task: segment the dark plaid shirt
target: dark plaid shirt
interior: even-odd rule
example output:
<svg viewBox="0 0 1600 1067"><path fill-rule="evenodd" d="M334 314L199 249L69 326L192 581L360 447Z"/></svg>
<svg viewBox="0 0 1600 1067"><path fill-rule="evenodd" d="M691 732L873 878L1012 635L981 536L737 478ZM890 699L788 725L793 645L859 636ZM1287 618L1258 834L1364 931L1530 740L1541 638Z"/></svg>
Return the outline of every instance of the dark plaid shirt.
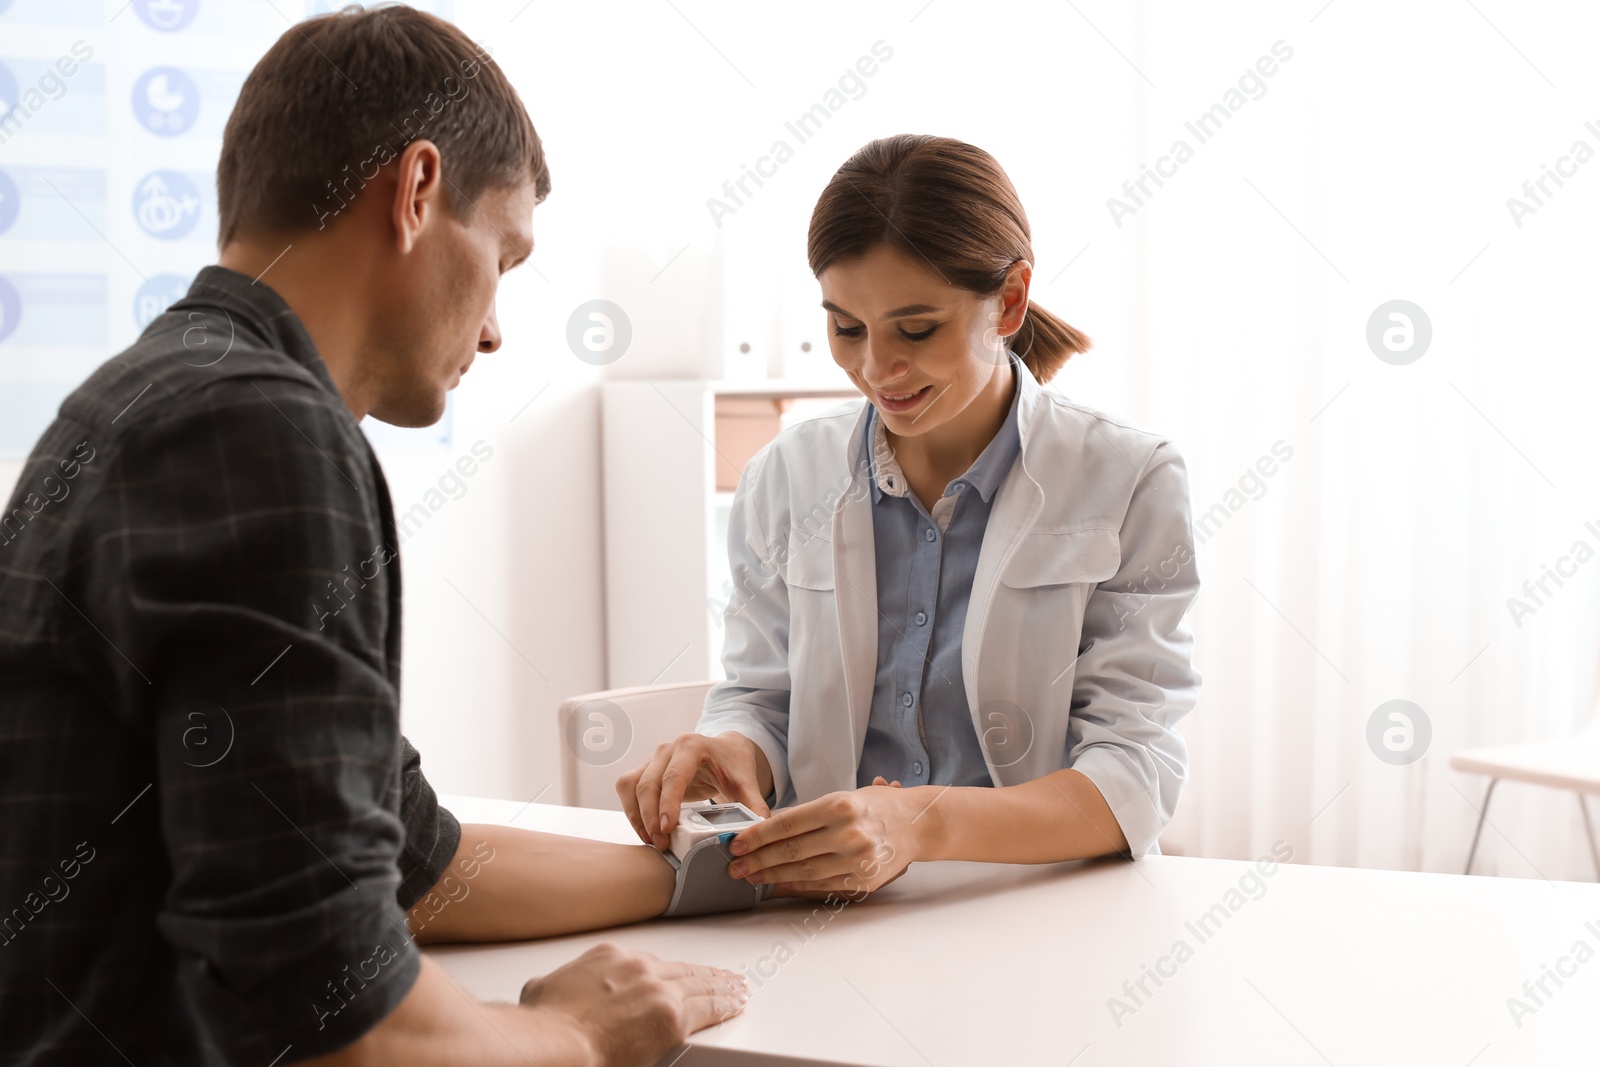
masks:
<svg viewBox="0 0 1600 1067"><path fill-rule="evenodd" d="M391 1010L411 987L420 963L403 915L442 875L459 842L460 826L438 803L399 727L400 580L391 501L381 468L295 314L266 284L216 266L203 269L188 294L70 395L32 453L0 522L0 1062L273 1065L345 1046Z"/></svg>

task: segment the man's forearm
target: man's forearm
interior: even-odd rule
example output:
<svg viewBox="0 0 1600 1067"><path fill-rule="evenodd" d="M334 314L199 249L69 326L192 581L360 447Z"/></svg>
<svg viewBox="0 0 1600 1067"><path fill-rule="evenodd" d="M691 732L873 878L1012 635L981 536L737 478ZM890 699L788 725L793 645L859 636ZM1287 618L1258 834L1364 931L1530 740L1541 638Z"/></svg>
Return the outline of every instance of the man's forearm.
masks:
<svg viewBox="0 0 1600 1067"><path fill-rule="evenodd" d="M1126 852L1128 842L1105 799L1087 775L1069 768L1011 787L919 787L908 791L907 800L921 800L926 812L918 858L1020 863L1044 863Z"/></svg>
<svg viewBox="0 0 1600 1067"><path fill-rule="evenodd" d="M667 860L648 845L621 845L496 825L463 825L458 853L436 885L408 912L407 925L419 943L527 940L627 924L661 915L669 905L676 875Z"/></svg>
<svg viewBox="0 0 1600 1067"><path fill-rule="evenodd" d="M533 1062L545 1067L596 1067L595 1050L580 1029L556 1013L530 1010L502 1003L482 1003L454 985L437 962L424 957L415 983L396 1009L350 1046L326 1056L304 1061L308 1067L375 1067L401 1062L419 1067L465 1063L521 1067Z"/></svg>

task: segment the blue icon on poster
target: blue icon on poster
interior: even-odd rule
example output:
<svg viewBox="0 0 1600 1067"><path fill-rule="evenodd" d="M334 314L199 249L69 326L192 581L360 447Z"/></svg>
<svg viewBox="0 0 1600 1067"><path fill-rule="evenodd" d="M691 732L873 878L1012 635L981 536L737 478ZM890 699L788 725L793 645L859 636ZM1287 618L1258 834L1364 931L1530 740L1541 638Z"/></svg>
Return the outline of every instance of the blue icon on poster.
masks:
<svg viewBox="0 0 1600 1067"><path fill-rule="evenodd" d="M4 63L0 63L0 121L6 119L16 107L19 101L20 91L14 76Z"/></svg>
<svg viewBox="0 0 1600 1067"><path fill-rule="evenodd" d="M21 202L19 189L15 182L4 170L0 170L0 234L5 233L16 221L20 211Z"/></svg>
<svg viewBox="0 0 1600 1067"><path fill-rule="evenodd" d="M194 227L200 216L201 202L199 192L191 181L181 173L168 170L152 171L136 185L133 204L136 221L145 232L160 239L175 240L186 236Z"/></svg>
<svg viewBox="0 0 1600 1067"><path fill-rule="evenodd" d="M176 32L184 29L192 22L198 10L199 0L133 0L134 9L142 21L156 30L166 32Z"/></svg>
<svg viewBox="0 0 1600 1067"><path fill-rule="evenodd" d="M19 323L21 312L21 299L15 287L4 277L0 275L0 342L4 342L14 333Z"/></svg>
<svg viewBox="0 0 1600 1067"><path fill-rule="evenodd" d="M172 274L160 274L151 277L142 284L135 295L134 308L134 317L137 327L141 332L172 304L186 295L191 284L190 280L184 276Z"/></svg>
<svg viewBox="0 0 1600 1067"><path fill-rule="evenodd" d="M200 93L194 81L181 70L171 67L156 67L144 73L135 83L132 102L134 113L142 125L153 133L164 136L176 136L187 132L195 123L200 107Z"/></svg>

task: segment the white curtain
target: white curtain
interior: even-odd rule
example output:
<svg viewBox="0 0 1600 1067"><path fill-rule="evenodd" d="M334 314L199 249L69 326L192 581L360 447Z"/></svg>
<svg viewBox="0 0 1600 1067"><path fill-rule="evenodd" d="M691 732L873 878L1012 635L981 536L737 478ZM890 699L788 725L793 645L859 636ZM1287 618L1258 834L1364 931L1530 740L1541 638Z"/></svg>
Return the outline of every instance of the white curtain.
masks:
<svg viewBox="0 0 1600 1067"><path fill-rule="evenodd" d="M1578 3L1461 2L1084 0L1014 4L1002 19L978 3L911 0L903 4L822 3L811 20L786 20L772 9L704 2L685 9L735 64L778 35L794 44L744 80L708 47L696 72L725 86L713 109L682 113L686 130L708 129L696 185L702 200L758 156L880 39L894 54L750 199L713 229L718 241L745 249L740 268L751 287L785 291L785 307L816 307L815 282L795 277L811 206L830 173L864 141L895 132L959 136L993 152L1017 184L1035 233L1034 299L1092 334L1096 348L1070 362L1052 387L1172 437L1189 464L1204 587L1193 611L1204 693L1183 728L1191 746L1191 780L1162 848L1175 853L1251 859L1282 838L1305 863L1460 871L1486 783L1448 769L1452 750L1575 734L1591 710L1600 637L1600 557L1579 566L1532 614L1514 620L1505 603L1583 540L1600 550L1600 498L1590 471L1596 389L1592 239L1600 197L1600 160L1562 163L1579 138L1600 151L1600 96L1590 55L1600 16ZM1595 878L1573 796L1506 784L1497 789L1474 871L1556 879ZM1384 763L1367 744L1368 718L1391 699L1414 702L1432 727L1425 754L1407 766ZM1420 306L1432 327L1427 351L1404 366L1382 361L1367 344L1368 318L1394 299ZM1571 173L1515 220L1506 202L1547 165ZM811 368L785 357L789 375L821 375L833 369L819 346Z"/></svg>
<svg viewBox="0 0 1600 1067"><path fill-rule="evenodd" d="M1193 777L1162 848L1173 853L1252 858L1283 838L1305 862L1434 871L1461 870L1486 781L1448 769L1455 749L1571 736L1592 713L1600 635L1600 504L1591 467L1596 389L1593 242L1600 191L1600 147L1600 110L1583 108L1594 73L1575 42L1595 39L1596 12L1578 5L1316 3L1300 5L1144 5L1128 53L1140 109L1128 177L1185 139L1195 151L1113 234L1138 243L1128 273L1124 411L1175 439L1189 463L1204 587L1192 614L1205 690L1186 727ZM1474 872L1560 879L1596 878L1573 795L1505 783L1497 787ZM1381 703L1399 699L1420 706L1432 730L1424 756L1404 767L1380 760L1368 743L1368 720ZM1368 318L1392 299L1415 303L1431 323L1431 342L1419 358L1399 366L1368 347ZM1188 128L1280 41L1293 52L1269 77L1251 80L1203 144Z"/></svg>

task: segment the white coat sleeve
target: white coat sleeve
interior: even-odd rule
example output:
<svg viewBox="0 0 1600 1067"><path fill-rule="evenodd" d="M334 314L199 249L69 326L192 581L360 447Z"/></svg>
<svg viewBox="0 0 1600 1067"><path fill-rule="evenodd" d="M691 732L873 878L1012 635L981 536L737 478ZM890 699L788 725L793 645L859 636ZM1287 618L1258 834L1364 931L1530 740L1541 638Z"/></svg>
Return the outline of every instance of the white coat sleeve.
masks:
<svg viewBox="0 0 1600 1067"><path fill-rule="evenodd" d="M696 730L711 737L734 731L753 740L765 754L772 773L774 790L766 799L774 808L785 801L790 785L787 761L789 711L791 690L788 662L790 613L788 591L784 578L788 538L769 541L758 502L766 498L760 488L767 453L761 453L750 461L735 493L729 521L728 546L732 586L723 616L724 640L722 658L727 679L712 686Z"/></svg>
<svg viewBox="0 0 1600 1067"><path fill-rule="evenodd" d="M1117 573L1097 586L1086 605L1072 701L1066 765L1087 775L1109 804L1135 858L1147 854L1173 816L1187 773L1187 748L1175 725L1197 702L1201 678L1192 663L1194 639L1185 617L1199 589L1185 464L1176 449L1165 440L1156 446L1134 489L1120 533L1121 561Z"/></svg>

